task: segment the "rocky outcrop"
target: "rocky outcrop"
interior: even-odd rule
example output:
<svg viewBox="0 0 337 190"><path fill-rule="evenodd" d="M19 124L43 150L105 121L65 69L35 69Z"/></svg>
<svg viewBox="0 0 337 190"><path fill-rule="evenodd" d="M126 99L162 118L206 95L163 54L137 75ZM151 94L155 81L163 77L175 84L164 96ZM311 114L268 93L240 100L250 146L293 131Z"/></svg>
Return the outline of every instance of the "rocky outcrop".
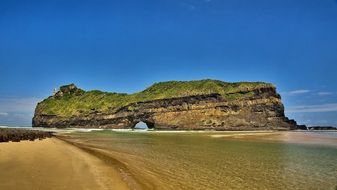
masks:
<svg viewBox="0 0 337 190"><path fill-rule="evenodd" d="M289 120L284 114L284 107L281 101L281 97L276 91L275 87L271 85L257 85L256 87L238 91L230 92L226 94L214 93L208 93L184 96L178 97L162 98L151 100L133 102L123 106L111 108L107 111L102 111L93 107L89 113L82 113L70 115L47 113L44 109L52 109L55 102L51 103L51 100L40 102L37 106L33 120L33 127L67 127L90 128L103 128L126 129L133 128L137 123L142 121L147 124L149 128L162 129L187 130L254 130L277 129L281 130L288 129L295 129L297 125L294 120ZM65 87L48 99L59 98L65 94L77 96L76 99L80 100L85 92L71 85L71 89ZM67 96L68 106L72 108L72 101ZM121 98L134 98L125 95Z"/></svg>
<svg viewBox="0 0 337 190"><path fill-rule="evenodd" d="M6 128L0 128L0 143L3 142L8 142L10 141L15 142L19 142L22 140L26 140L33 141L37 139L42 140L40 139L49 138L53 136L53 133L51 132L34 130L24 129Z"/></svg>
<svg viewBox="0 0 337 190"><path fill-rule="evenodd" d="M309 126L307 127L302 129L311 130L337 130L337 127L333 126Z"/></svg>

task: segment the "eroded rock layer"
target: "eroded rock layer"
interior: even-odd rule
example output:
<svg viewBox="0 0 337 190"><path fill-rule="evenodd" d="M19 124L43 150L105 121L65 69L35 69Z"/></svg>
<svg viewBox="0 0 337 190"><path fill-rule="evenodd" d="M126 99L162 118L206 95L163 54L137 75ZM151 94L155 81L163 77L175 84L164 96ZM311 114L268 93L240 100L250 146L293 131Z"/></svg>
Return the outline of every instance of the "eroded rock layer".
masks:
<svg viewBox="0 0 337 190"><path fill-rule="evenodd" d="M172 86L171 82L162 83L156 84L142 92L129 95L123 94L97 92L93 93L93 91L86 92L73 85L62 86L54 95L39 103L36 108L33 123L33 127L53 127L106 128L124 129L133 128L139 122L145 122L149 128L162 129L189 130L238 130L295 129L297 125L294 120L289 120L284 114L284 108L280 96L273 85L266 83L226 83L221 81L205 80L200 81L194 81L192 86L185 86L190 82L179 82ZM152 100L147 98L146 93L156 94ZM88 104L88 97L94 98L97 103L92 103ZM170 90L175 90L176 95L168 95ZM190 89L194 86L199 89L194 91ZM188 92L180 92L187 88Z"/></svg>

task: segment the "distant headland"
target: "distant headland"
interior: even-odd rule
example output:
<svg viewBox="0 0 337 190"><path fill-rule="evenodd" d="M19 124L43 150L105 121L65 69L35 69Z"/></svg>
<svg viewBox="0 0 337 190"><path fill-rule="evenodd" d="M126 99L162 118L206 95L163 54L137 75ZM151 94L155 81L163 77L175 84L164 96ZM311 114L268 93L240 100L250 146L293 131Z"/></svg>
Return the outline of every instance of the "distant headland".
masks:
<svg viewBox="0 0 337 190"><path fill-rule="evenodd" d="M160 129L183 130L264 130L268 129L277 130L286 130L299 128L296 122L287 118L284 113L284 107L282 103L280 95L276 92L276 87L270 83L258 82L242 82L230 83L217 80L196 80L194 81L172 81L156 83L143 91L132 94L103 92L97 90L85 91L77 87L73 84L62 86L51 96L39 103L36 108L32 123L33 127L49 127L66 128L70 127L79 128L100 128L123 129L133 129L137 123L142 122L146 123L149 128Z"/></svg>

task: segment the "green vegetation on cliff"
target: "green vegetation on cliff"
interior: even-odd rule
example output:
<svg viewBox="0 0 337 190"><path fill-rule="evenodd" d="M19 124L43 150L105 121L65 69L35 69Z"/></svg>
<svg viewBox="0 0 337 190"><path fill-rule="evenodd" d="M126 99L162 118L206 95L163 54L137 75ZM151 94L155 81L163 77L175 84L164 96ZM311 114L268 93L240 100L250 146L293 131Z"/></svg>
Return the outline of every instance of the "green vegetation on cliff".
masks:
<svg viewBox="0 0 337 190"><path fill-rule="evenodd" d="M262 88L275 88L272 84L260 82L245 82L231 83L215 80L198 80L194 81L172 81L156 83L143 91L134 94L118 93L113 93L98 91L99 90L85 91L79 89L73 84L62 86L58 92L55 95L48 98L39 103L36 109L40 114L57 115L66 117L75 116L92 113L93 112L102 112L106 113L110 112L114 112L120 108L129 104L132 103L162 99L188 96L195 95L199 95L217 93L230 100L234 100L239 99L245 96L249 96L253 94L252 90Z"/></svg>

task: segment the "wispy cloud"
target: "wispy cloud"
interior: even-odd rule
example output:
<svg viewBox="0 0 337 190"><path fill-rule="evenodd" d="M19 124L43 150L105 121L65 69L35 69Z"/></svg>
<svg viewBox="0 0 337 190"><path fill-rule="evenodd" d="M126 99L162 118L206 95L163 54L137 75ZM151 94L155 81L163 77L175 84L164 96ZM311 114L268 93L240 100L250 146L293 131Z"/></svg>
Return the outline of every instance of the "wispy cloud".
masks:
<svg viewBox="0 0 337 190"><path fill-rule="evenodd" d="M0 97L0 125L9 125L13 126L26 125L24 126L29 125L31 124L31 120L33 116L35 107L36 105L40 100L39 98L31 97Z"/></svg>
<svg viewBox="0 0 337 190"><path fill-rule="evenodd" d="M298 113L321 112L333 112L337 111L337 103L331 103L329 104L311 105L306 105L292 106L287 109L286 108L286 112L291 113Z"/></svg>
<svg viewBox="0 0 337 190"><path fill-rule="evenodd" d="M39 98L31 97L0 97L0 112L6 113L15 112L21 112L19 113L26 112L33 112L36 105L40 100Z"/></svg>
<svg viewBox="0 0 337 190"><path fill-rule="evenodd" d="M325 96L334 94L331 92L318 92L317 94L320 96Z"/></svg>
<svg viewBox="0 0 337 190"><path fill-rule="evenodd" d="M0 112L0 116L6 117L7 115L8 117L8 113L6 112Z"/></svg>
<svg viewBox="0 0 337 190"><path fill-rule="evenodd" d="M310 91L311 90L303 89L297 89L299 90L295 90L284 93L290 95L295 95L309 93Z"/></svg>
<svg viewBox="0 0 337 190"><path fill-rule="evenodd" d="M180 5L185 8L191 11L196 9L196 6L194 4L185 2L182 2Z"/></svg>
<svg viewBox="0 0 337 190"><path fill-rule="evenodd" d="M198 6L198 8L199 8L205 5L206 4L210 3L213 1L211 0L200 0L198 1L183 1L179 3L181 7L185 8L191 11L196 10Z"/></svg>

